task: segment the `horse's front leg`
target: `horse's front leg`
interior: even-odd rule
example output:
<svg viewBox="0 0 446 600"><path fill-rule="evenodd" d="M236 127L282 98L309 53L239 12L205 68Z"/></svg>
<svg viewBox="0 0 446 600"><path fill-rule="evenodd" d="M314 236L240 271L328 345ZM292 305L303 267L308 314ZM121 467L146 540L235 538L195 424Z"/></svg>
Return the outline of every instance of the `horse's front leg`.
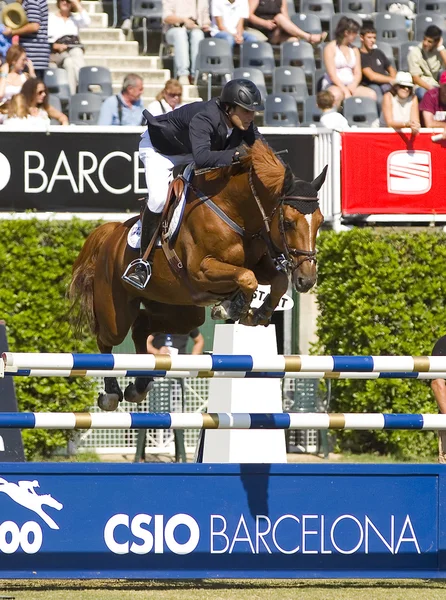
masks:
<svg viewBox="0 0 446 600"><path fill-rule="evenodd" d="M100 409L106 411L115 411L123 398L123 394L116 377L104 377L104 390L101 390L98 396L97 402ZM101 353L111 353L113 348L112 346L107 346L103 344L98 339L98 347Z"/></svg>
<svg viewBox="0 0 446 600"><path fill-rule="evenodd" d="M201 263L199 272L194 276L194 283L198 285L201 289L220 295L227 295L233 293L232 297L228 300L224 301L215 307L212 312L212 318L225 320L230 319L236 321L244 317L248 311L255 291L258 285L257 279L251 270L241 267L222 262L213 258L207 257Z"/></svg>
<svg viewBox="0 0 446 600"><path fill-rule="evenodd" d="M261 284L270 284L271 288L270 292L265 298L262 304L259 308L255 309L250 308L243 320L241 324L252 326L263 325L268 325L275 309L278 305L282 296L286 293L289 283L287 274L282 271L278 271L269 255L265 255L259 262L255 270L255 274Z"/></svg>
<svg viewBox="0 0 446 600"><path fill-rule="evenodd" d="M137 354L147 354L147 337L152 333L150 325L150 319L148 313L141 309L132 326L132 337ZM128 385L124 392L124 397L127 401L139 404L145 399L148 393L153 386L154 379L151 377L140 376L135 378L135 382Z"/></svg>

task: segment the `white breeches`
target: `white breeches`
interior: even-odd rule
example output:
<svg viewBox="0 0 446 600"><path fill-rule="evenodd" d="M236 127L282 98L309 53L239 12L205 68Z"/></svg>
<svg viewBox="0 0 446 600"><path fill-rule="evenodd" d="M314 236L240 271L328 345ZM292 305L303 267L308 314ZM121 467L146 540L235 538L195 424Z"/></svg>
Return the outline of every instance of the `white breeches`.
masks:
<svg viewBox="0 0 446 600"><path fill-rule="evenodd" d="M163 210L167 197L168 188L173 178L173 170L175 166L187 164L193 162L192 154L168 156L162 154L155 150L153 146L147 130L141 138L139 149L139 156L145 167L145 174L148 193L147 205L152 212L159 213Z"/></svg>

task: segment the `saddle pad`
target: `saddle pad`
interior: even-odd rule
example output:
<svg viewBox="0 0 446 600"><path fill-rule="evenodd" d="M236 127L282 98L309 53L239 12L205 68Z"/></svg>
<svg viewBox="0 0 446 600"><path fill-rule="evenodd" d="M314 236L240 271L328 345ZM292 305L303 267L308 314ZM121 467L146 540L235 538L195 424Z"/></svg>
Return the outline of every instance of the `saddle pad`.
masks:
<svg viewBox="0 0 446 600"><path fill-rule="evenodd" d="M129 231L127 238L127 242L130 247L134 249L140 249L141 243L141 228L142 224L140 219L138 219ZM161 241L159 237L156 243L156 247L161 247Z"/></svg>
<svg viewBox="0 0 446 600"><path fill-rule="evenodd" d="M183 192L180 199L176 201L176 206L173 212L172 217L170 221L168 230L166 234L166 239L169 240L171 246L175 241L182 219L186 202L188 186L183 189ZM190 183L193 177L194 173L194 162L186 166L183 172L183 177L186 181Z"/></svg>

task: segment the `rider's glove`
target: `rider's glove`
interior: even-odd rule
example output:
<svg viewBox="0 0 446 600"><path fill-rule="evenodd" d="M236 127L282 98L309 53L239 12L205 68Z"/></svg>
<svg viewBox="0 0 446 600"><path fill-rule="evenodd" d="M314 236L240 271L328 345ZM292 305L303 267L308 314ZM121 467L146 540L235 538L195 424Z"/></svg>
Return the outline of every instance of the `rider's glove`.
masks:
<svg viewBox="0 0 446 600"><path fill-rule="evenodd" d="M245 144L242 144L237 147L232 159L233 163L241 162L239 161L244 157L248 155L248 151L249 147Z"/></svg>

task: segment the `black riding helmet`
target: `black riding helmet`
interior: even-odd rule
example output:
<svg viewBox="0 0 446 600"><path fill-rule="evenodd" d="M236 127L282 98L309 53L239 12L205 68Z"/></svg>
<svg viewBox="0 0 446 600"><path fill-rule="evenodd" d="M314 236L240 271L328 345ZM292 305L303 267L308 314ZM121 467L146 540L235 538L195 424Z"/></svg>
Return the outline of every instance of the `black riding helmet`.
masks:
<svg viewBox="0 0 446 600"><path fill-rule="evenodd" d="M260 92L256 85L249 79L235 79L227 82L222 91L219 102L230 105L238 105L247 110L252 111L263 111L264 109Z"/></svg>

